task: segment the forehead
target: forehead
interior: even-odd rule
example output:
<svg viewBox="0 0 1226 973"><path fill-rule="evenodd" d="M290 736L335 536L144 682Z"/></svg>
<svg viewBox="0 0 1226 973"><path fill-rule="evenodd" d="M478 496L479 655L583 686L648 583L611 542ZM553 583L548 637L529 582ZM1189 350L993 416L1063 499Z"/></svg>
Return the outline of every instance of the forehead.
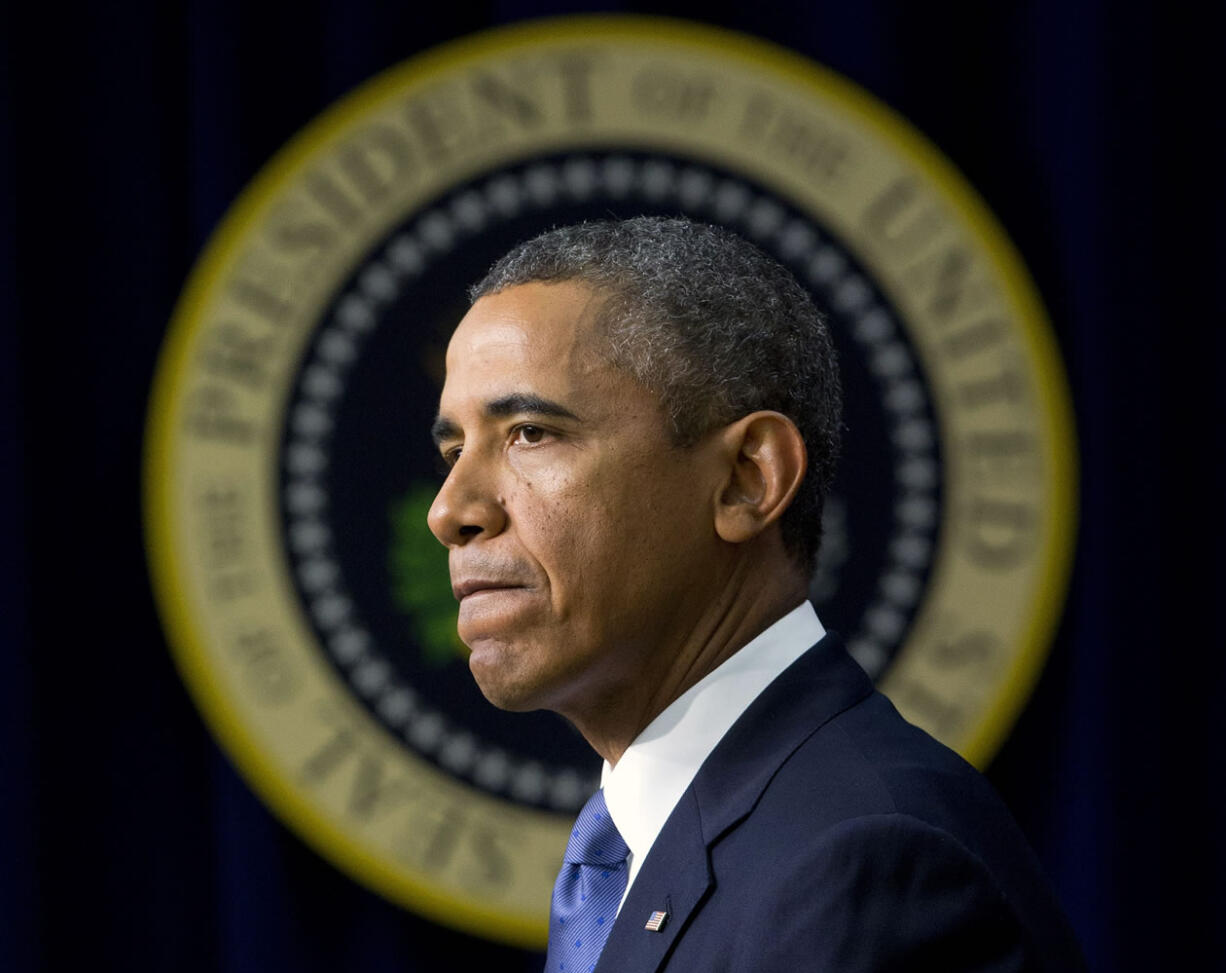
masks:
<svg viewBox="0 0 1226 973"><path fill-rule="evenodd" d="M594 380L609 380L613 368L599 352L600 344L595 331L595 320L602 301L589 286L573 282L551 283L534 282L515 286L479 299L460 322L448 346L443 404L453 396L478 394L485 398L520 389L526 383L553 386L556 392Z"/></svg>

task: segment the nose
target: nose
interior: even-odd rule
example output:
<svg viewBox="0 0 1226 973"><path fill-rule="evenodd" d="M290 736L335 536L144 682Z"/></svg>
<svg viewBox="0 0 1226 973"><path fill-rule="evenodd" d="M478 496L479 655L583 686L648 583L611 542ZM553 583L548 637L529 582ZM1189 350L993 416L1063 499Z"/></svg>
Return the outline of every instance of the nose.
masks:
<svg viewBox="0 0 1226 973"><path fill-rule="evenodd" d="M495 536L505 528L506 513L493 486L480 475L475 460L468 462L468 455L462 455L452 468L430 507L427 517L429 528L439 541L449 548L462 546L477 536Z"/></svg>

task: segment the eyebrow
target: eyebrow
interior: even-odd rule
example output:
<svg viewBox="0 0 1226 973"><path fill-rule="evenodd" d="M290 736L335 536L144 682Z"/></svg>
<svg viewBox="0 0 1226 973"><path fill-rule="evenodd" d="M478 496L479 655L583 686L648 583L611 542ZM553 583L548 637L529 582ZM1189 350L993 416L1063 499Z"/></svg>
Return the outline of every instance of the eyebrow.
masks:
<svg viewBox="0 0 1226 973"><path fill-rule="evenodd" d="M529 393L512 393L487 402L484 409L486 416L493 418L503 418L521 414L554 417L582 421L579 417L560 403ZM444 416L438 415L432 423L431 436L436 445L448 439L460 438L461 430L456 423Z"/></svg>

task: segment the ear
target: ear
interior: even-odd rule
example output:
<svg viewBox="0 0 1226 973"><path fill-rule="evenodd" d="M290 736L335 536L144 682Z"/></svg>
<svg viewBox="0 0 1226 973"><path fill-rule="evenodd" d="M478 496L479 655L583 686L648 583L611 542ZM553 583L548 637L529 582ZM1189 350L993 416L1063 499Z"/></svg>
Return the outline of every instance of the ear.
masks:
<svg viewBox="0 0 1226 973"><path fill-rule="evenodd" d="M719 536L729 543L743 543L756 537L780 518L795 496L807 469L807 455L803 438L795 424L783 414L772 411L759 411L743 417L720 431L722 450L727 478L716 505L715 527Z"/></svg>

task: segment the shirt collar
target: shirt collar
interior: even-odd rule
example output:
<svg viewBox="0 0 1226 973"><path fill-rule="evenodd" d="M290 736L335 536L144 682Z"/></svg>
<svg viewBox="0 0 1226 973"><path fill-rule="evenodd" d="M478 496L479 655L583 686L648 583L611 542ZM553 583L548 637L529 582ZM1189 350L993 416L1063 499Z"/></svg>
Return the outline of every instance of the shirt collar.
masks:
<svg viewBox="0 0 1226 973"><path fill-rule="evenodd" d="M669 815L707 757L736 720L771 682L826 633L812 605L806 600L759 635L671 703L633 741L614 768L606 761L601 775L608 810L631 852L627 890Z"/></svg>

